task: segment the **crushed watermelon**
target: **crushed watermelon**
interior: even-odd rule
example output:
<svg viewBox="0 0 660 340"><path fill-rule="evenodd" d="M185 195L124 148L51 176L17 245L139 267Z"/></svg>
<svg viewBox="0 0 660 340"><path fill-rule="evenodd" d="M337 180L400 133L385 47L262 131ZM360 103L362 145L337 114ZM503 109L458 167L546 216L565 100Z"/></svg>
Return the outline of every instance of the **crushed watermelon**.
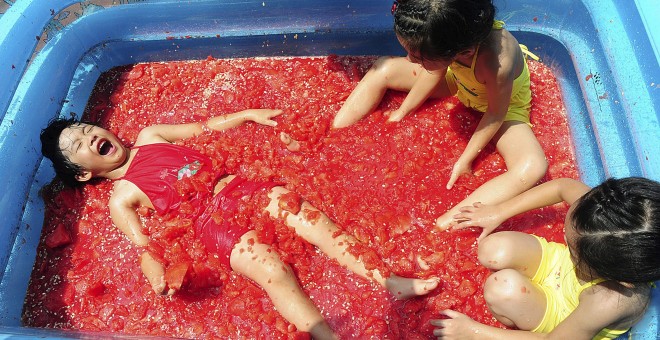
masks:
<svg viewBox="0 0 660 340"><path fill-rule="evenodd" d="M502 327L487 310L481 286L490 272L478 264L476 253L477 230L433 232L433 220L480 185L505 171L505 164L491 144L473 163L473 175L461 177L452 190L444 189L452 167L479 121L479 114L464 107L457 99L431 100L399 123L388 124L382 112L400 105L406 94L389 91L377 110L349 128L330 130L332 119L347 96L374 61L375 57L332 56L308 58L261 58L150 63L115 68L101 75L84 116L117 134L129 146L142 128L155 124L186 123L249 108L278 108L284 110L275 128L249 123L225 132L209 133L181 142L213 157L214 166L248 178L277 180L297 194L286 198L283 209L300 210L300 196L328 214L342 229L363 243L350 248L367 266L407 277L440 277L440 287L427 296L399 302L383 288L342 268L296 235L280 221L273 220L262 210L265 202L257 202L239 212L235 219L258 231L261 242L272 244L294 271L303 287L341 338L417 339L433 337L429 319L439 318L439 312L451 307L483 323ZM189 220L175 215L159 216L145 208L138 209L147 234L160 241L150 243L147 251L168 265L167 279L181 289L172 297L157 297L138 268L139 251L112 225L107 204L113 184L101 180L80 189L63 188L56 180L42 191L47 206L42 236L24 307L22 322L25 326L193 338L308 338L279 315L263 290L247 279L226 268L195 239ZM557 81L548 66L529 60L533 96L531 121L550 164L544 180L578 176L566 115ZM520 215L504 223L500 230L521 230L563 243L562 230L566 206L558 205ZM288 151L278 138L283 131L301 143L300 151Z"/></svg>

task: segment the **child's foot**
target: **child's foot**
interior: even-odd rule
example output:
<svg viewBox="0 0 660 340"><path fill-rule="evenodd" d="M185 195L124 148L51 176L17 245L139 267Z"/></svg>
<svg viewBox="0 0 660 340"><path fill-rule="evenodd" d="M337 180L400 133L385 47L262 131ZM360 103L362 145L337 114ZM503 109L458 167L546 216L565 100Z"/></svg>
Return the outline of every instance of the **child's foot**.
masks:
<svg viewBox="0 0 660 340"><path fill-rule="evenodd" d="M437 288L439 282L439 278L423 279L418 279L406 278L394 275L392 275L387 279L385 284L387 289L394 295L396 299L402 300L417 296L425 295Z"/></svg>
<svg viewBox="0 0 660 340"><path fill-rule="evenodd" d="M440 231L445 231L451 228L452 226L455 222L453 218L446 213L436 219L435 226L436 229Z"/></svg>
<svg viewBox="0 0 660 340"><path fill-rule="evenodd" d="M280 135L280 139L286 146L288 150L293 152L298 151L300 150L300 146L299 142L290 137L287 133L281 131Z"/></svg>
<svg viewBox="0 0 660 340"><path fill-rule="evenodd" d="M423 270L428 270L431 268L427 261L423 259L421 255L417 255L416 257L416 261L419 267Z"/></svg>

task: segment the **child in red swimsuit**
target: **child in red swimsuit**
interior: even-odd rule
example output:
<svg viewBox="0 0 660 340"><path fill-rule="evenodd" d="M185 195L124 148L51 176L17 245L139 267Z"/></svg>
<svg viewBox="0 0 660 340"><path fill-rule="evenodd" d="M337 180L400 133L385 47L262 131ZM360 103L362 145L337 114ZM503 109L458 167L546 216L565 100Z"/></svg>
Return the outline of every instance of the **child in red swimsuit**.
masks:
<svg viewBox="0 0 660 340"><path fill-rule="evenodd" d="M43 154L52 161L57 174L65 183L76 184L98 177L115 180L109 204L112 221L136 246L143 247L149 243L149 237L143 234L137 208L143 206L156 210L160 215L177 210L184 200L192 200L192 206L197 207L195 227L198 236L209 250L219 255L222 260L234 270L248 277L265 289L278 311L299 330L310 332L314 338L335 338L334 334L321 314L299 285L292 271L268 245L259 242L256 231L217 220L210 215L220 210L222 216L230 216L237 205L237 199L261 192L267 194L270 201L265 209L273 218L282 218L297 234L352 271L385 287L399 299L426 294L437 287L437 279L410 279L394 275L384 278L378 270L367 270L362 262L348 251L349 246L358 242L354 237L342 233L330 219L307 202L303 202L299 213L283 213L279 204L282 196L290 192L273 182L253 182L233 175L213 174L209 158L189 148L172 144L174 141L199 135L207 128L219 131L231 128L248 121L271 126L277 125L272 118L281 114L281 110L253 109L209 119L205 124L197 123L149 126L140 132L132 149L125 147L114 134L99 127L70 120L56 120L43 130L41 136ZM141 269L157 294L170 294L174 292L165 280L163 266L146 251L141 254ZM209 179L204 190L183 196L178 193L177 182L193 175ZM322 217L311 219L307 217L309 213ZM291 140L282 140L290 146Z"/></svg>

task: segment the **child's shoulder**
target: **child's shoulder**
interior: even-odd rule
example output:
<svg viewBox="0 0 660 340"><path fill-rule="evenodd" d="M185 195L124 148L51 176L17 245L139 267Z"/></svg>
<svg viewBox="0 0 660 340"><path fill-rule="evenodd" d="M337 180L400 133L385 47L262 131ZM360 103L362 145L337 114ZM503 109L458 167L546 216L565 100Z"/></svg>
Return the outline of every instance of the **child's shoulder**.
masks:
<svg viewBox="0 0 660 340"><path fill-rule="evenodd" d="M643 314L650 300L650 286L646 285L640 285L632 287L615 281L606 281L584 290L580 297L580 304L585 303L592 304L595 309L602 313L611 313L619 320L623 321L636 319Z"/></svg>
<svg viewBox="0 0 660 340"><path fill-rule="evenodd" d="M624 330L629 328L638 321L643 316L650 297L648 290L627 287L615 281L606 281L590 287L583 290L579 298L579 304L575 312L587 318L588 322L601 328L607 328L613 330Z"/></svg>
<svg viewBox="0 0 660 340"><path fill-rule="evenodd" d="M149 126L142 129L138 134L133 147L136 147L153 144L164 143L171 143L163 137L162 135L164 127L166 130L166 125L152 125L154 126Z"/></svg>
<svg viewBox="0 0 660 340"><path fill-rule="evenodd" d="M480 44L480 52L490 52L493 56L508 55L513 55L520 52L520 46L518 41L510 32L505 29L500 29L496 30L492 30L486 39Z"/></svg>
<svg viewBox="0 0 660 340"><path fill-rule="evenodd" d="M156 126L147 126L139 131L135 142L135 146L150 144L154 142L153 140L157 134L158 130Z"/></svg>
<svg viewBox="0 0 660 340"><path fill-rule="evenodd" d="M146 194L136 185L130 181L125 179L119 179L114 181L113 186L113 191L109 199L110 210L121 207L132 207L136 205L144 205L145 196Z"/></svg>
<svg viewBox="0 0 660 340"><path fill-rule="evenodd" d="M514 73L521 68L524 59L518 41L512 34L502 28L501 30L493 30L489 36L480 44L477 59L477 68L488 69L492 72L503 73Z"/></svg>

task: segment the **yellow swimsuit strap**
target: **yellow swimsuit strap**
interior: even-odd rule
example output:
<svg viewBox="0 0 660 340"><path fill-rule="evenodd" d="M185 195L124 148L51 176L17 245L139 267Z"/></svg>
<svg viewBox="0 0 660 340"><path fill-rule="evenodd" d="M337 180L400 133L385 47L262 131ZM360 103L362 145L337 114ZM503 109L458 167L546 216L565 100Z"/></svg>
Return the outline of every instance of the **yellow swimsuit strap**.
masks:
<svg viewBox="0 0 660 340"><path fill-rule="evenodd" d="M580 287L578 291L578 295L582 293L582 291L583 291L588 288L596 285L603 282L607 281L608 280L601 278L599 278L588 282L581 286Z"/></svg>
<svg viewBox="0 0 660 340"><path fill-rule="evenodd" d="M539 61L540 59L538 56L528 50L527 46L523 45L524 44L519 44L522 52L523 52L524 55L529 57L536 61Z"/></svg>
<svg viewBox="0 0 660 340"><path fill-rule="evenodd" d="M505 22L500 20L494 20L492 27L494 29L503 29L505 25Z"/></svg>

